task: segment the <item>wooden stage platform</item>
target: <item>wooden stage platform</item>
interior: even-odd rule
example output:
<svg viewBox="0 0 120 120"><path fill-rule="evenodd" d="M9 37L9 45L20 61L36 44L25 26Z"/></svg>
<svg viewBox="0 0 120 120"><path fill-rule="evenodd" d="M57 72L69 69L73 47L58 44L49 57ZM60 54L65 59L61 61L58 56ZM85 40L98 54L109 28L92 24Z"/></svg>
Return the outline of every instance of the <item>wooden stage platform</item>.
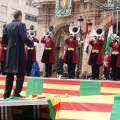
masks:
<svg viewBox="0 0 120 120"><path fill-rule="evenodd" d="M120 81L112 81L94 80L88 80L70 79L65 79L49 78L31 77L25 77L23 88L21 94L22 95L28 97L28 96L33 94L44 95L63 95L67 94L71 96L85 96L102 95L116 95L120 94ZM7 117L5 119L5 110L3 110L3 106L22 106L31 105L35 106L42 105L47 105L47 99L35 100L19 100L5 101L3 100L3 96L5 85L5 76L0 76L0 95L1 117L2 117L1 120L12 120L12 116L11 119ZM45 118L46 116L48 119L49 112L46 107L41 108L41 117ZM14 91L16 78L15 77L14 81L13 89ZM48 111L48 113L44 112L47 111ZM23 111L22 113L24 113ZM9 116L11 116L10 114Z"/></svg>

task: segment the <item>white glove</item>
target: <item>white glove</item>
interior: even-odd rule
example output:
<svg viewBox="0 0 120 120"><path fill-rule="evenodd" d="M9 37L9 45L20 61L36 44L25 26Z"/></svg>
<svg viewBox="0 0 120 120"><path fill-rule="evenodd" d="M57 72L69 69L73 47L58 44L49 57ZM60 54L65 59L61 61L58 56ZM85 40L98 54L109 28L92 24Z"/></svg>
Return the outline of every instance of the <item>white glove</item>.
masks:
<svg viewBox="0 0 120 120"><path fill-rule="evenodd" d="M36 46L37 48L38 44L37 42L36 42L34 42L34 46Z"/></svg>
<svg viewBox="0 0 120 120"><path fill-rule="evenodd" d="M81 42L80 40L80 43L84 43L83 39Z"/></svg>

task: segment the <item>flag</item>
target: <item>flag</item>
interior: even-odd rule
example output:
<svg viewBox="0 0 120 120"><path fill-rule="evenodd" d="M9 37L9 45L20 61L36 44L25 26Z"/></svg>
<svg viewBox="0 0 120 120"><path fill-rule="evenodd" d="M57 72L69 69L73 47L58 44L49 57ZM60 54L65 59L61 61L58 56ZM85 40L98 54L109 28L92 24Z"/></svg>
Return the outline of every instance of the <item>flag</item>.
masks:
<svg viewBox="0 0 120 120"><path fill-rule="evenodd" d="M119 7L120 5L120 0L108 0L108 6L111 7Z"/></svg>
<svg viewBox="0 0 120 120"><path fill-rule="evenodd" d="M88 55L89 51L89 47L88 49L89 44L88 43L88 21L86 24L86 28L84 38L84 50Z"/></svg>
<svg viewBox="0 0 120 120"><path fill-rule="evenodd" d="M56 17L63 17L70 16L72 13L72 0L56 0L55 14Z"/></svg>
<svg viewBox="0 0 120 120"><path fill-rule="evenodd" d="M111 17L110 25L109 29L108 34L106 45L105 51L108 51L109 55L110 53L110 46L109 45L112 40L113 28L112 19Z"/></svg>

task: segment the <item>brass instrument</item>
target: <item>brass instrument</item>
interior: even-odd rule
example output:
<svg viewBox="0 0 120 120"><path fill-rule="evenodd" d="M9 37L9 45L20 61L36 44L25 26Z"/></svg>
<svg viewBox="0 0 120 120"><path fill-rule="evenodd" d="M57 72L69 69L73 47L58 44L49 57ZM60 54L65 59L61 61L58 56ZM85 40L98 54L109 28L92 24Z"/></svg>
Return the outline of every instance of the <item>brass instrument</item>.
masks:
<svg viewBox="0 0 120 120"><path fill-rule="evenodd" d="M47 30L44 34L44 36L48 38L52 33L54 27L52 26L50 26L48 32Z"/></svg>
<svg viewBox="0 0 120 120"><path fill-rule="evenodd" d="M96 26L95 27L94 33L95 39L99 39L98 40L104 35L104 28L102 26L98 25Z"/></svg>
<svg viewBox="0 0 120 120"><path fill-rule="evenodd" d="M111 39L112 37L113 42L118 42L119 36L116 36L116 34L112 34Z"/></svg>
<svg viewBox="0 0 120 120"><path fill-rule="evenodd" d="M30 29L28 33L28 37L33 38L35 37L35 32L33 24L32 26L31 24Z"/></svg>
<svg viewBox="0 0 120 120"><path fill-rule="evenodd" d="M74 24L76 23L72 22L69 27L70 36L71 35L76 35L80 32L80 28L79 24Z"/></svg>

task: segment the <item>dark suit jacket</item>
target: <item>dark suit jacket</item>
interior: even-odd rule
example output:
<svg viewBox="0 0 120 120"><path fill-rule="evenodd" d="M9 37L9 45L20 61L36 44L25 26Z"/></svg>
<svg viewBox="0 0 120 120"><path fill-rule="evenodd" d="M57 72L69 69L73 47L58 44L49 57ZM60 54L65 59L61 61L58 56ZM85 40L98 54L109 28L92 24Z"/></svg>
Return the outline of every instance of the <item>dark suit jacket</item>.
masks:
<svg viewBox="0 0 120 120"><path fill-rule="evenodd" d="M25 24L18 20L13 20L11 23L7 24L5 30L3 32L2 42L6 44L7 46L8 44L7 54L6 52L6 57L5 72L8 73L12 73L25 72L26 70L25 53L25 44L30 47L32 47L34 45L32 41L28 39L26 32L26 28Z"/></svg>

